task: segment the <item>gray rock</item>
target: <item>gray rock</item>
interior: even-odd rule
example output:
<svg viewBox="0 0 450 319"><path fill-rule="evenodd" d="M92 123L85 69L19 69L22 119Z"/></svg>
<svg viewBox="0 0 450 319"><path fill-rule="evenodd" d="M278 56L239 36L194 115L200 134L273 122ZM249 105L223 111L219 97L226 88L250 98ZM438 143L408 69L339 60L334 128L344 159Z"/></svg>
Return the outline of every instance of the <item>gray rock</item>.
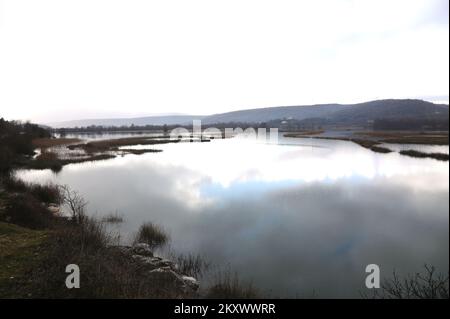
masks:
<svg viewBox="0 0 450 319"><path fill-rule="evenodd" d="M187 287L188 287L194 291L196 291L198 290L200 285L196 278L187 276L183 276L181 277Z"/></svg>
<svg viewBox="0 0 450 319"><path fill-rule="evenodd" d="M133 245L131 248L133 254L145 256L149 257L153 257L153 253L148 244L143 243L140 243Z"/></svg>
<svg viewBox="0 0 450 319"><path fill-rule="evenodd" d="M181 273L177 264L170 260L156 256L155 257L148 244L140 243L132 246L117 246L115 247L134 260L142 265L144 271L147 271L149 281L163 291L169 291L176 292L181 297L190 296L194 296L197 292L199 288L199 283L195 278L187 276Z"/></svg>
<svg viewBox="0 0 450 319"><path fill-rule="evenodd" d="M149 279L160 287L171 290L173 289L178 290L184 290L185 284L180 275L179 275L167 266L163 268L158 268L153 270L148 273Z"/></svg>
<svg viewBox="0 0 450 319"><path fill-rule="evenodd" d="M60 206L56 204L51 203L49 204L48 204L47 208L53 215L57 216L61 215L61 210Z"/></svg>
<svg viewBox="0 0 450 319"><path fill-rule="evenodd" d="M156 266L159 268L163 268L168 267L173 270L177 270L175 263L169 260L160 258L156 259L156 257L153 262L155 266Z"/></svg>

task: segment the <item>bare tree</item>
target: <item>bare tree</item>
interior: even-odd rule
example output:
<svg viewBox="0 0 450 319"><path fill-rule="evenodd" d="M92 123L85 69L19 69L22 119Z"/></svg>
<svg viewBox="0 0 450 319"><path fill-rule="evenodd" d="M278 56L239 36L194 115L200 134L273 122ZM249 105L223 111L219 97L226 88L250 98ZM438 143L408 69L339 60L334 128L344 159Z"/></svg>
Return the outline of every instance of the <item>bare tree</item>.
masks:
<svg viewBox="0 0 450 319"><path fill-rule="evenodd" d="M67 206L70 212L71 216L71 220L76 223L81 224L85 221L86 217L85 210L87 203L79 193L75 191L70 190L70 188L66 185L62 185L64 186L60 186L60 190L62 198L63 203Z"/></svg>
<svg viewBox="0 0 450 319"><path fill-rule="evenodd" d="M424 265L425 271L422 273L411 274L401 279L395 270L393 273L393 277L384 281L381 285L381 288L376 290L371 297L373 298L390 299L449 299L449 276L441 273L437 273L435 266ZM363 295L366 298L371 296Z"/></svg>

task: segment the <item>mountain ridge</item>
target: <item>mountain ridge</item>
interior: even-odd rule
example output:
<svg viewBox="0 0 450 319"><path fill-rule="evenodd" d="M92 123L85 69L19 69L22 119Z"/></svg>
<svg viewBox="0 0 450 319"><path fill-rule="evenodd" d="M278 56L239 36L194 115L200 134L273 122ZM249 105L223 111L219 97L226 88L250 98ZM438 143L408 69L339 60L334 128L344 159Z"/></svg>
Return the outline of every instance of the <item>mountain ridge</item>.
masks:
<svg viewBox="0 0 450 319"><path fill-rule="evenodd" d="M449 108L448 104L438 104L416 99L385 99L353 104L327 104L284 106L247 109L209 115L189 115L155 116L132 118L100 119L91 119L60 122L46 124L55 128L96 125L101 126L129 126L134 125L138 126L153 125L186 125L191 124L193 120L202 120L202 123L207 125L225 123L260 123L283 119L291 119L299 121L318 119L334 124L341 124L354 125L363 124L376 119L397 119L401 118L424 119L442 119L448 116Z"/></svg>

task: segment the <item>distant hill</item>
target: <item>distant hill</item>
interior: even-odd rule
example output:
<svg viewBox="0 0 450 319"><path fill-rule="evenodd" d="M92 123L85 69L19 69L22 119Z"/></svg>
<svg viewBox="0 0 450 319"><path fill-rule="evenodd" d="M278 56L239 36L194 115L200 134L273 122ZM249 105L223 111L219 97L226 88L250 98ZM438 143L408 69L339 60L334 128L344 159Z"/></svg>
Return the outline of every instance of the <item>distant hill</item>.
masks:
<svg viewBox="0 0 450 319"><path fill-rule="evenodd" d="M441 105L421 100L411 100L407 99L401 100L393 100L381 100L352 105L348 108L334 113L330 116L328 120L336 124L363 124L373 120L382 119L446 119L448 120L449 112L449 105Z"/></svg>
<svg viewBox="0 0 450 319"><path fill-rule="evenodd" d="M203 122L207 124L218 123L241 122L266 122L281 119L291 119L301 121L317 121L332 124L344 124L353 125L364 124L371 120L382 119L413 118L427 118L431 119L444 118L448 118L449 112L449 106L431 103L422 100L398 99L399 100L392 99L390 100L380 100L362 103L345 105L339 104L314 105L302 106L273 107L258 109L252 109L226 113L209 116L204 118Z"/></svg>
<svg viewBox="0 0 450 319"><path fill-rule="evenodd" d="M315 105L274 107L243 110L205 116L184 115L168 116L157 116L123 119L99 119L83 120L53 123L48 125L56 128L65 127L80 127L93 125L108 126L129 126L133 124L138 126L149 125L180 125L191 124L193 120L201 119L203 124L236 123L259 123L287 119L299 121L307 123L311 122L332 125L361 125L379 119L402 119L421 120L425 119L434 120L448 120L449 112L449 106L420 100L406 99L390 99L373 101L355 104L329 104Z"/></svg>
<svg viewBox="0 0 450 319"><path fill-rule="evenodd" d="M273 120L286 118L300 120L311 118L317 118L328 117L338 111L343 111L351 107L349 105L331 104L326 104L322 105L292 106L273 107L243 110L213 115L205 117L202 121L206 124L240 122L256 123L257 122L265 122Z"/></svg>

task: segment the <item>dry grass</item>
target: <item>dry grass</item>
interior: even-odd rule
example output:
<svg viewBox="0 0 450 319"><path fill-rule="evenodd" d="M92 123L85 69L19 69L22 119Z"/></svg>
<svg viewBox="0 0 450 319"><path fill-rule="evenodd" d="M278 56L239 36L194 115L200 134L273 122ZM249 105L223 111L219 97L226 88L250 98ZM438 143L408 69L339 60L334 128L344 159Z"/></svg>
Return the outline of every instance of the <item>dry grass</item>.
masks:
<svg viewBox="0 0 450 319"><path fill-rule="evenodd" d="M60 171L64 165L110 159L117 157L111 152L116 152L121 151L123 155L125 153L139 155L147 153L161 152L161 150L151 149L140 150L132 149L118 149L122 146L139 145L148 145L172 143L180 142L179 140L161 139L161 137L132 137L130 138L114 139L97 141L81 144L74 144L81 141L78 139L71 139L67 138L55 139L47 138L37 139L33 140L35 147L40 147L43 152L34 159L28 161L22 165L32 169L50 169L56 172ZM70 150L80 149L86 152L87 157L62 159L58 157L58 154L47 150L48 147L65 145Z"/></svg>
<svg viewBox="0 0 450 319"><path fill-rule="evenodd" d="M169 242L170 238L168 234L159 226L153 223L147 222L140 226L139 230L135 236L134 241L135 245L137 243L145 243L149 245L151 249L159 248L165 245Z"/></svg>
<svg viewBox="0 0 450 319"><path fill-rule="evenodd" d="M69 149L84 149L87 153L98 152L104 152L110 150L117 150L117 148L122 146L141 145L155 145L160 144L175 143L181 140L162 139L159 137L131 137L129 138L125 138L104 140L94 141L83 144L77 144L68 146Z"/></svg>
<svg viewBox="0 0 450 319"><path fill-rule="evenodd" d="M58 188L52 184L44 185L38 185L25 183L17 179L11 176L2 176L0 183L4 186L5 192L1 199L1 204L0 219L4 222L10 223L31 229L40 230L52 227L57 223L57 219L51 211L47 208L46 204L51 203L59 203L61 199Z"/></svg>
<svg viewBox="0 0 450 319"><path fill-rule="evenodd" d="M79 143L81 141L80 139L72 138L36 138L38 139L33 139L32 143L35 148L39 148L44 149L57 146L67 145L75 143Z"/></svg>
<svg viewBox="0 0 450 319"><path fill-rule="evenodd" d="M105 231L105 224L84 215L84 200L77 194L66 188L67 193L62 196L76 217L69 219L58 219L49 230L35 231L10 224L0 223L0 297L35 298L175 298L188 297L188 293L174 286L173 282L164 277L148 275L148 269L143 266L142 262L135 260L121 250L113 246L116 241L115 237ZM24 226L36 228L47 227L41 223L46 220L41 213L46 209L30 194L21 194L17 196L27 196L17 200L13 198L8 202L19 207L12 212L15 218L11 222L23 222ZM65 285L66 274L65 269L68 264L77 264L81 270L81 288L68 290Z"/></svg>
<svg viewBox="0 0 450 319"><path fill-rule="evenodd" d="M292 133L288 133L284 134L284 137L305 137L317 135L323 134L326 131L322 130L312 130L310 131L305 131Z"/></svg>
<svg viewBox="0 0 450 319"><path fill-rule="evenodd" d="M228 273L217 275L215 281L212 285L207 291L205 297L211 299L256 299L261 298L260 292L250 283L246 284L246 283L241 282L236 274L232 275Z"/></svg>
<svg viewBox="0 0 450 319"><path fill-rule="evenodd" d="M358 135L373 138L382 143L407 144L415 144L438 145L448 145L449 141L448 132L401 132L379 131L372 131L368 132L358 132L354 134Z"/></svg>
<svg viewBox="0 0 450 319"><path fill-rule="evenodd" d="M18 194L12 197L11 198L5 210L5 220L10 223L11 223L32 229L45 229L53 226L56 221L56 217L38 200L32 195L28 193L23 194Z"/></svg>
<svg viewBox="0 0 450 319"><path fill-rule="evenodd" d="M121 152L137 155L141 155L147 153L155 153L162 152L162 150L154 149L120 149Z"/></svg>
<svg viewBox="0 0 450 319"><path fill-rule="evenodd" d="M44 185L27 183L11 175L7 175L2 177L2 182L5 187L9 192L20 193L27 193L33 195L37 199L42 202L48 204L53 203L57 204L61 203L62 198L61 198L58 186L51 183L48 183Z"/></svg>
<svg viewBox="0 0 450 319"><path fill-rule="evenodd" d="M42 153L37 156L35 160L30 161L29 166L30 168L37 169L50 169L56 172L60 171L61 170L63 165L59 159L57 154L53 152L51 152L44 150Z"/></svg>
<svg viewBox="0 0 450 319"><path fill-rule="evenodd" d="M412 157L419 158L431 158L436 159L442 161L449 161L449 156L448 154L440 153L424 153L419 151L413 150L402 150L404 151L400 151L400 154Z"/></svg>
<svg viewBox="0 0 450 319"><path fill-rule="evenodd" d="M54 161L58 160L58 156L56 153L48 151L44 151L36 157L36 160L39 161Z"/></svg>
<svg viewBox="0 0 450 319"><path fill-rule="evenodd" d="M181 273L185 274L192 277L199 278L208 271L211 266L211 263L201 256L196 254L171 254L170 259L174 260L178 266Z"/></svg>
<svg viewBox="0 0 450 319"><path fill-rule="evenodd" d="M35 159L31 160L24 164L25 167L33 169L50 169L58 173L65 165L72 164L105 160L114 158L117 156L110 154L94 154L84 158L59 159L57 154L52 152L45 151L45 152L41 154Z"/></svg>
<svg viewBox="0 0 450 319"><path fill-rule="evenodd" d="M33 230L6 223L0 222L0 298L8 298L23 297L15 291L25 275L40 263L43 257L42 249L49 236L49 231Z"/></svg>
<svg viewBox="0 0 450 319"><path fill-rule="evenodd" d="M124 221L124 220L123 216L118 214L119 213L112 213L107 215L102 218L102 221L106 223L115 224L123 223Z"/></svg>

